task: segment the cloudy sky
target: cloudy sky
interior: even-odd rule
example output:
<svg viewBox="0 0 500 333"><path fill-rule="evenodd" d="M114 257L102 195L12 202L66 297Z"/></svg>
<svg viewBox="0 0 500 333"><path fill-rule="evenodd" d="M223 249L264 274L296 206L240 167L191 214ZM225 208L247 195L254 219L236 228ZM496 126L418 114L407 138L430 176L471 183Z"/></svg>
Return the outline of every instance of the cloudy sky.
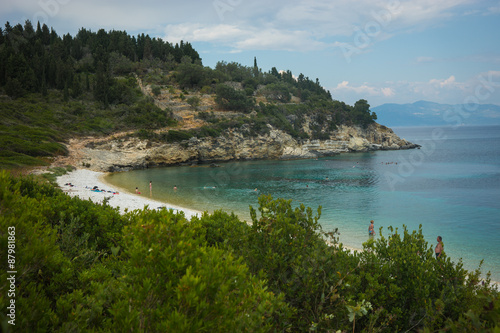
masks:
<svg viewBox="0 0 500 333"><path fill-rule="evenodd" d="M262 71L269 71L273 66L280 70L291 70L296 77L301 73L313 80L318 78L321 84L332 93L333 98L352 104L363 97L373 106L388 103L410 103L421 100L452 104L477 102L485 104L500 104L500 1L464 0L276 0L271 1L251 0L190 0L182 1L160 0L145 1L116 0L1 0L0 9L2 24L8 21L13 25L29 20L48 24L60 35L68 33L75 35L82 26L88 29L125 30L131 35L143 33L175 43L182 40L191 42L203 59L203 64L213 68L218 61L234 61L251 67L255 56Z"/></svg>

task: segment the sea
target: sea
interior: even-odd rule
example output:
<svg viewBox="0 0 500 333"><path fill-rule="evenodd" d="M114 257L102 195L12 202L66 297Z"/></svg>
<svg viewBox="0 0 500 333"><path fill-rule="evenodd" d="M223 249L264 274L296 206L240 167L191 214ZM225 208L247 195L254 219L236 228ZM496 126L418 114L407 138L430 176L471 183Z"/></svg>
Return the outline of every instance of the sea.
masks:
<svg viewBox="0 0 500 333"><path fill-rule="evenodd" d="M437 235L442 236L446 255L456 262L462 261L465 269L476 270L484 259L481 269L484 277L489 270L493 281L500 281L500 126L445 126L441 127L394 127L394 132L402 138L422 146L418 149L341 154L331 157L314 159L245 161L221 163L216 167L205 165L156 168L109 174L104 181L134 194L136 186L146 196L165 203L166 208L172 204L192 209L211 212L218 210L233 212L243 220L250 221L249 207L258 208L258 197L262 194L269 194L276 198L291 199L294 206L302 204L316 210L321 205L320 222L324 231L338 229L341 243L349 247L360 248L367 239L370 220L374 220L377 237L389 235L388 227L398 228L400 234L405 226L410 231L417 230L421 224L423 233L430 246L435 246Z"/></svg>

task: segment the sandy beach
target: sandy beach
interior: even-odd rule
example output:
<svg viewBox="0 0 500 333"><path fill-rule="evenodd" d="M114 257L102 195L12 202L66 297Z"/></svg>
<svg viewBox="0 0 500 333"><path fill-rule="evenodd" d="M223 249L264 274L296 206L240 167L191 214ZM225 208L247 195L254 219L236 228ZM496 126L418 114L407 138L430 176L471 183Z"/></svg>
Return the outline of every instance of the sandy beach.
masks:
<svg viewBox="0 0 500 333"><path fill-rule="evenodd" d="M121 214L125 213L125 210L131 211L137 209L143 209L146 205L150 209L166 208L175 210L173 212L182 211L189 220L192 216L200 216L203 212L178 206L148 198L146 193L137 194L128 192L123 189L117 188L107 183L103 179L106 173L92 171L84 169L78 169L57 178L57 184L64 192L71 196L77 196L84 200L90 200L96 203L102 203L105 198L109 198L108 204L113 207L118 207ZM346 245L342 246L352 252L357 251L362 251L362 249L351 247ZM105 190L105 192L91 190L96 186L100 190Z"/></svg>
<svg viewBox="0 0 500 333"><path fill-rule="evenodd" d="M115 188L103 181L104 173L92 171L84 169L78 169L57 178L57 182L60 188L66 193L71 196L77 196L84 200L90 200L96 203L102 203L105 198L109 198L108 204L113 207L118 207L122 215L126 210L130 211L138 209L142 209L146 206L150 209L157 209L162 208L173 209L175 212L182 211L188 219L196 215L200 216L202 212L173 205L163 202L153 200L147 197L147 193L139 194L126 192L122 189ZM103 191L97 191L93 190L94 186Z"/></svg>

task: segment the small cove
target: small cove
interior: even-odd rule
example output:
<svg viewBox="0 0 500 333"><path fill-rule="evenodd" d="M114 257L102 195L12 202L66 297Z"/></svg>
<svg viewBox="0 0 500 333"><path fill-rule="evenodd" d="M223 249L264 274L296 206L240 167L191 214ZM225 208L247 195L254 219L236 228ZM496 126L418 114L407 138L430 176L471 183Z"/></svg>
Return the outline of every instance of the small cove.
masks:
<svg viewBox="0 0 500 333"><path fill-rule="evenodd" d="M388 226L401 229L405 225L411 230L417 230L421 223L428 243L434 245L437 234L443 236L446 253L456 261L461 257L467 269L476 269L481 259L485 259L483 271L491 270L495 281L500 281L500 250L496 245L500 230L500 126L482 127L438 128L441 132L438 140L434 134L437 128L406 128L394 129L398 135L423 146L421 150L382 151L346 154L321 159L278 161L269 160L221 163L220 167L212 168L206 165L194 167L173 167L141 170L111 174L105 178L108 183L132 192L138 187L142 194L160 201L198 210L211 212L218 209L233 211L242 219L249 220L249 205L257 208L259 194L270 194L275 198L292 199L294 205L303 204L316 210L317 206L322 206L321 224L326 231L339 227L341 243L358 248L368 239L367 232L369 221L374 219L376 232L381 226L386 236ZM151 193L148 186L151 180L152 184Z"/></svg>

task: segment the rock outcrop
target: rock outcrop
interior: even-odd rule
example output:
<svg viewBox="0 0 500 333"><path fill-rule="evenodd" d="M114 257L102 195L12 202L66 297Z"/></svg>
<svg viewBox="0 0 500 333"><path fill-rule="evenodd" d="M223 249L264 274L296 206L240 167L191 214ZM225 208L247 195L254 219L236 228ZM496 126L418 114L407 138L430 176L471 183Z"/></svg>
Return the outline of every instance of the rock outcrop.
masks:
<svg viewBox="0 0 500 333"><path fill-rule="evenodd" d="M224 135L215 138L209 137L200 139L194 138L178 143L166 143L152 142L135 138L115 138L87 143L84 148L80 147L76 150L69 145L70 154L78 157L72 162L80 167L84 166L92 170L106 172L125 171L152 167L216 162L238 160L315 158L350 152L360 152L376 150L389 150L417 148L418 146L398 137L391 129L374 123L367 128L342 126L332 132L328 140L298 140L283 131L271 127L268 134L250 138L245 132L245 128L238 130L228 130Z"/></svg>

